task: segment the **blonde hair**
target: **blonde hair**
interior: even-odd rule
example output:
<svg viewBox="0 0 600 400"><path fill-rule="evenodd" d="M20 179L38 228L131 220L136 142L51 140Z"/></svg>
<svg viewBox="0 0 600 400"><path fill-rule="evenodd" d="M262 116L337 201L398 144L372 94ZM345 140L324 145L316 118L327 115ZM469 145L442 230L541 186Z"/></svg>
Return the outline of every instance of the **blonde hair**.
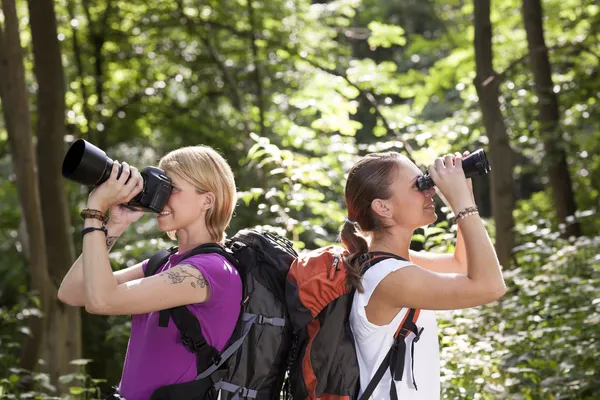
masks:
<svg viewBox="0 0 600 400"><path fill-rule="evenodd" d="M236 190L234 177L231 168L223 157L212 148L202 145L185 147L169 152L159 161L159 168L177 175L195 187L199 193L212 192L215 196L215 203L207 212L205 218L206 225L212 240L221 244L225 239L225 231L229 224L232 217L236 201ZM175 232L167 232L170 238L175 240Z"/></svg>

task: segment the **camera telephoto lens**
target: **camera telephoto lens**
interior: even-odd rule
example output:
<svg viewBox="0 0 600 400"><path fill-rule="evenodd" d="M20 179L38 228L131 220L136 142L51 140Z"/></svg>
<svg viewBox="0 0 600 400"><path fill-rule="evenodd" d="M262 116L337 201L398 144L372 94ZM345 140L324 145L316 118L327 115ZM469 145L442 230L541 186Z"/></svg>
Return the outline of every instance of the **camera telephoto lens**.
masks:
<svg viewBox="0 0 600 400"><path fill-rule="evenodd" d="M78 139L72 144L64 158L62 166L62 175L66 178L84 185L93 186L98 186L109 178L113 164L113 160L106 156L105 152L92 144L82 139Z"/></svg>
<svg viewBox="0 0 600 400"><path fill-rule="evenodd" d="M63 177L87 186L97 186L109 179L115 161L106 156L105 152L92 144L82 139L78 139L72 144L64 158L62 168ZM144 184L141 192L123 206L136 210L147 210L160 213L168 200L172 190L171 180L164 171L156 167L146 166L140 172ZM119 178L123 168L121 164L118 174Z"/></svg>

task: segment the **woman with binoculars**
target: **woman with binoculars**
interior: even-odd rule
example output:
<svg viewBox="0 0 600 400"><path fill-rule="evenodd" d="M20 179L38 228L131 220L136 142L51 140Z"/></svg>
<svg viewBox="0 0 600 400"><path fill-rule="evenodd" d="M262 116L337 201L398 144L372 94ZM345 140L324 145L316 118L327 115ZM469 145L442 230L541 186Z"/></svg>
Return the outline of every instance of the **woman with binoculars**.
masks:
<svg viewBox="0 0 600 400"><path fill-rule="evenodd" d="M350 325L354 336L360 369L361 399L440 399L440 368L437 325L433 310L450 310L477 306L498 300L506 291L500 266L492 243L478 214L468 176L484 174L490 169L484 154L449 154L428 166L428 176L424 176L414 163L397 152L369 154L354 165L349 174L345 190L348 215L341 232L341 239L348 252L346 260L350 284L357 289L350 314ZM447 200L454 213L458 229L456 247L453 254L436 254L409 250L413 231L436 221L433 183Z"/></svg>
<svg viewBox="0 0 600 400"><path fill-rule="evenodd" d="M224 243L226 229L231 219L236 201L236 192L233 174L227 162L214 150L205 146L181 147L160 159L159 167L166 173L172 187L164 208L157 215L158 229L178 241L178 249L153 276L144 277L148 259L131 267L112 272L108 253L119 236L144 213L124 206L144 189L144 181L137 169L125 163L113 162L109 177L89 194L86 208L81 214L85 218L82 253L63 280L58 295L59 299L70 305L83 306L90 313L108 315L132 315L131 333L118 394L111 397L132 400L148 400L156 389L166 385L193 381L197 374L197 356L182 345L179 331L172 321L165 326L159 326L159 311L185 305L199 321L208 344L221 351L231 336L240 312L241 294L241 280L235 268L219 254L197 254L185 259L186 252L204 243ZM88 145L85 165L92 165L89 154L96 148ZM80 154L75 164L71 155L64 163L78 165L81 158ZM100 159L94 156L92 161Z"/></svg>

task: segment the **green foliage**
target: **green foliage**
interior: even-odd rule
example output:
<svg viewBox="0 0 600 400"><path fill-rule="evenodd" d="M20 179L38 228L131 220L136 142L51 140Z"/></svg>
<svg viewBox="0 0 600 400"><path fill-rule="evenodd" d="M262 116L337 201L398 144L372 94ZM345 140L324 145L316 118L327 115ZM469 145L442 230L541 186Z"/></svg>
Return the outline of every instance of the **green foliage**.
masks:
<svg viewBox="0 0 600 400"><path fill-rule="evenodd" d="M94 379L86 372L86 367L92 360L83 359L71 361L71 364L77 366L79 370L71 374L59 377L59 383L68 387L68 395L57 397L48 396L48 393L56 393L56 387L52 384L49 374L44 372L30 371L18 367L22 342L25 336L31 336L31 332L28 326L28 321L32 318L41 318L41 313L38 307L39 302L37 298L24 295L19 297L19 302L11 307L0 307L0 352L0 399L45 399L68 400L79 400L100 399L100 392L98 385L105 382L105 379Z"/></svg>
<svg viewBox="0 0 600 400"><path fill-rule="evenodd" d="M336 241L338 230L346 215L343 193L347 170L365 152L413 149L411 157L422 168L441 154L487 146L474 86L473 4L449 0L434 2L386 2L379 0L337 0L319 4L307 0L258 2L238 1L82 1L62 0L55 2L66 78L67 140L80 136L102 146L112 159L125 160L138 167L153 165L168 151L184 145L206 144L220 150L234 168L240 199L228 234L249 226L260 226L291 238L299 249L317 247ZM536 116L537 109L519 1L492 2L494 67L501 81L501 105L515 154L515 190L520 200L514 214L518 225L514 267L507 275L510 293L498 304L450 313L440 323L445 398L598 398L598 349L591 333L598 317L598 244L600 195L599 62L598 27L600 8L593 0L544 1L544 27L551 58L556 93L560 95L561 129L580 212L576 215L587 237L572 242L556 237L563 228L555 223ZM0 379L3 392L15 395L24 379L36 381L30 393L33 398L46 389L47 377L17 370L20 335L26 334L24 310L34 310L26 296L29 273L18 198L3 120L0 125L0 304L2 345ZM128 317L101 317L83 313L84 358L93 360L81 373L66 377L79 399L94 395L97 386L105 390L118 381L130 328ZM121 238L110 256L113 269L130 266L169 244L169 239L157 232L153 216L147 216ZM413 238L414 247L439 252L453 251L455 231L443 218L435 225L419 232ZM76 248L81 249L79 210L84 204L88 190L70 182L67 186ZM29 80L33 63L25 3L19 7ZM488 178L474 183L481 194L480 208L485 216L491 213ZM105 378L106 382L92 381L87 374ZM486 224L493 237L493 224Z"/></svg>
<svg viewBox="0 0 600 400"><path fill-rule="evenodd" d="M504 272L509 291L499 302L481 307L442 313L443 317L439 320L444 398L453 399L492 399L513 398L536 399L591 399L600 397L600 380L599 369L600 345L597 340L597 325L600 320L600 237L587 237L568 241L560 238L559 233L550 229L550 222L534 212L522 218L517 228L520 245L514 249L517 268Z"/></svg>

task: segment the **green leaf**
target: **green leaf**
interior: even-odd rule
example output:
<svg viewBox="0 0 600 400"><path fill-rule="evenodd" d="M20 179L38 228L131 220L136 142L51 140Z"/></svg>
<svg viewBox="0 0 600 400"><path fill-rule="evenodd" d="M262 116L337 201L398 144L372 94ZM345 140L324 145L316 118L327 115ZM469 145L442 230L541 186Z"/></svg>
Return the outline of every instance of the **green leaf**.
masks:
<svg viewBox="0 0 600 400"><path fill-rule="evenodd" d="M368 39L369 45L373 48L381 47L388 48L393 45L404 46L406 43L406 39L404 35L404 29L399 26L385 24L373 21L368 24L371 34Z"/></svg>
<svg viewBox="0 0 600 400"><path fill-rule="evenodd" d="M86 390L85 388L77 387L69 387L69 392L74 395L79 395L85 392L86 392Z"/></svg>
<svg viewBox="0 0 600 400"><path fill-rule="evenodd" d="M90 363L91 362L93 362L93 360L89 359L77 359L70 361L71 366L72 365L84 366Z"/></svg>

